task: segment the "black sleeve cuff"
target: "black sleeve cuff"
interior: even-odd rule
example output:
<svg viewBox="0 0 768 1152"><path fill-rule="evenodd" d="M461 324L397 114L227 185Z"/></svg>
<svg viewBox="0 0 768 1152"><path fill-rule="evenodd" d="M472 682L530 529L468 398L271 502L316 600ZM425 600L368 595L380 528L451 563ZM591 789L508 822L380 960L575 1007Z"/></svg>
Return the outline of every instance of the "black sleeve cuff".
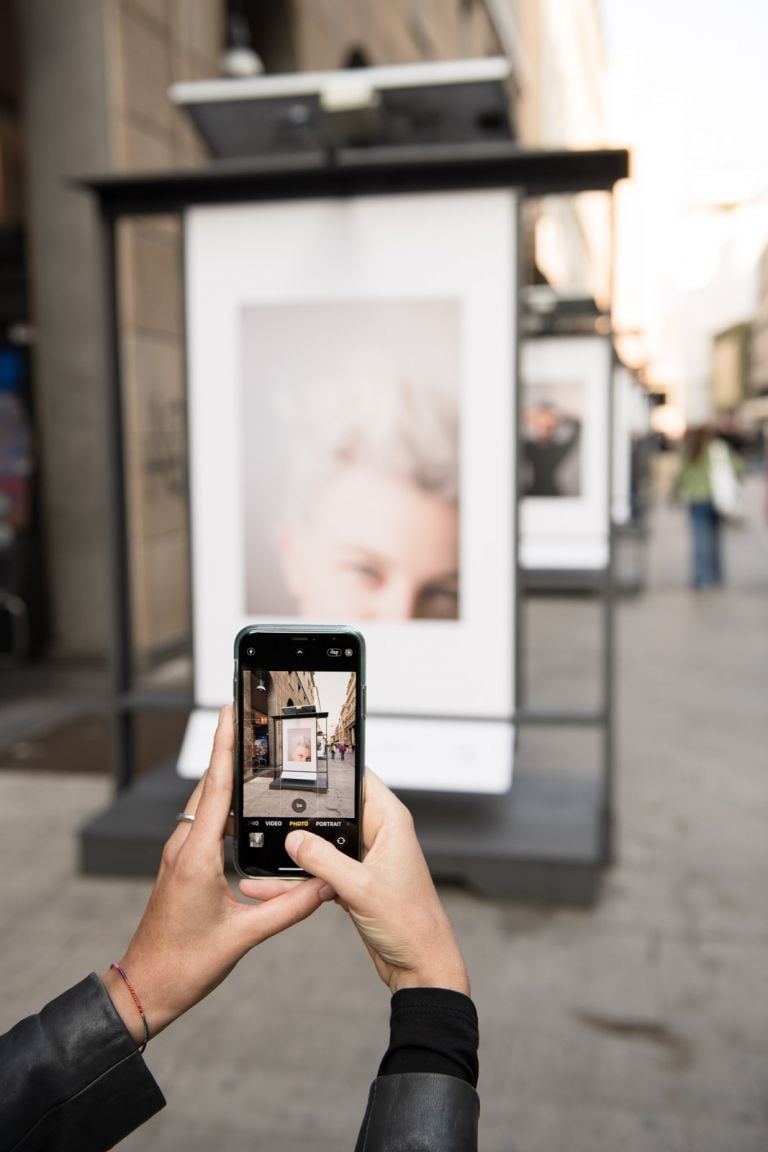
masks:
<svg viewBox="0 0 768 1152"><path fill-rule="evenodd" d="M479 1038L477 1013L471 998L449 989L403 989L393 995L391 1004L390 1045L380 1065L378 1076L387 1076L404 1073L431 1073L457 1077L475 1088L478 1078L478 1060L477 1053Z"/></svg>

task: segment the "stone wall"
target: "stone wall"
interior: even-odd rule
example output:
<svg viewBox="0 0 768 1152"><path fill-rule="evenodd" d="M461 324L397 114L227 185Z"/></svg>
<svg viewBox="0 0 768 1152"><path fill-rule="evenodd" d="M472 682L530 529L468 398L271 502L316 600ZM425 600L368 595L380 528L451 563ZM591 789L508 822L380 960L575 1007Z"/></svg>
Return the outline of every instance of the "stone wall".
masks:
<svg viewBox="0 0 768 1152"><path fill-rule="evenodd" d="M151 218L121 223L119 241L121 333L131 576L134 661L138 673L152 666L159 658L188 644L191 630L185 379L184 374L181 226L176 219ZM216 0L112 0L107 58L114 63L110 71L111 138L113 166L124 171L175 168L204 161L205 151L186 118L167 98L171 83L217 76L224 37L224 5Z"/></svg>
<svg viewBox="0 0 768 1152"><path fill-rule="evenodd" d="M33 311L39 339L34 365L44 467L44 497L55 652L68 657L103 657L108 650L112 587L109 547L102 299L95 213L86 196L70 186L74 177L110 170L155 170L200 161L204 152L187 122L171 105L166 92L173 81L217 75L224 31L224 0L69 0L64 4L27 0L18 6L22 32L26 146L29 159L28 215L34 292ZM190 633L180 234L175 220L148 220L123 225L119 235L121 331L125 392L134 652L138 669L152 663L155 654L186 644Z"/></svg>
<svg viewBox="0 0 768 1152"><path fill-rule="evenodd" d="M499 55L501 48L483 0L390 0L385 4L372 0L359 0L344 3L337 0L293 0L294 40L298 68L302 70L338 69L345 66L353 52L362 52L369 65L384 65L475 56Z"/></svg>

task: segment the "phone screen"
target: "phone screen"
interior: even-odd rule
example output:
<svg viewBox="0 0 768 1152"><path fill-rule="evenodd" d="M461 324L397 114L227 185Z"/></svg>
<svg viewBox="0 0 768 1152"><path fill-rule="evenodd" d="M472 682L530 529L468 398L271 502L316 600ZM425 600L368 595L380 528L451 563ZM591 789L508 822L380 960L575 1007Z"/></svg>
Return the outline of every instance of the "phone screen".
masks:
<svg viewBox="0 0 768 1152"><path fill-rule="evenodd" d="M236 640L235 691L237 726L237 751L235 793L235 860L238 871L247 876L278 876L297 879L307 876L286 853L283 840L293 829L307 829L331 841L342 852L359 859L364 747L364 641L359 634L347 629L272 630L256 627L242 631Z"/></svg>

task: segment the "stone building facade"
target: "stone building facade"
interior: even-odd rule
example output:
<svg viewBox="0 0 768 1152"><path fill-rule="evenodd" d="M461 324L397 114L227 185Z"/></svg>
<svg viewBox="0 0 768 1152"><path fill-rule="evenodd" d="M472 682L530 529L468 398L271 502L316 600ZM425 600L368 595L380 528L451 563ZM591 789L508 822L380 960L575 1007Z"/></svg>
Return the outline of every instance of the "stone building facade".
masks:
<svg viewBox="0 0 768 1152"><path fill-rule="evenodd" d="M244 778L247 780L258 774L270 774L281 759L279 725L274 724L273 717L283 715L285 708L311 707L319 711L319 695L312 671L271 671L256 669L245 675L244 686Z"/></svg>
<svg viewBox="0 0 768 1152"><path fill-rule="evenodd" d="M758 272L758 292L757 303L751 329L749 381L750 391L756 394L768 394L768 245L761 254Z"/></svg>
<svg viewBox="0 0 768 1152"><path fill-rule="evenodd" d="M76 177L110 171L156 170L200 161L204 151L182 116L168 103L167 90L172 81L217 75L224 32L224 0L69 0L64 4L27 0L15 4L22 66L26 153L29 173L26 218L33 290L32 309L37 334L35 377L40 441L44 455L44 507L54 651L65 657L103 658L107 651L113 575L109 569L105 395L103 387L102 300L96 224L89 199L73 186ZM180 237L176 221L150 220L125 226L120 237L121 340L124 363L133 630L136 667L146 666L154 655L188 643L190 625Z"/></svg>
<svg viewBox="0 0 768 1152"><path fill-rule="evenodd" d="M345 743L354 750L356 746L356 677L351 674L347 687L346 697L341 709L338 722L332 735L333 741L337 744Z"/></svg>

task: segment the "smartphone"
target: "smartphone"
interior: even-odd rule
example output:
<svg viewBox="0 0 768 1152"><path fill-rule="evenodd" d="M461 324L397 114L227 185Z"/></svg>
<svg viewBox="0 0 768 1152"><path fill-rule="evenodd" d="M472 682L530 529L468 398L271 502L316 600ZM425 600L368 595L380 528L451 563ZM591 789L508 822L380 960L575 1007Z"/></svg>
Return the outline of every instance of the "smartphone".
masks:
<svg viewBox="0 0 768 1152"><path fill-rule="evenodd" d="M306 878L308 873L297 867L284 848L285 837L294 829L306 829L331 841L342 853L360 859L365 736L365 645L361 634L342 626L252 626L242 629L235 640L234 708L236 725L234 863L238 873L246 877Z"/></svg>

